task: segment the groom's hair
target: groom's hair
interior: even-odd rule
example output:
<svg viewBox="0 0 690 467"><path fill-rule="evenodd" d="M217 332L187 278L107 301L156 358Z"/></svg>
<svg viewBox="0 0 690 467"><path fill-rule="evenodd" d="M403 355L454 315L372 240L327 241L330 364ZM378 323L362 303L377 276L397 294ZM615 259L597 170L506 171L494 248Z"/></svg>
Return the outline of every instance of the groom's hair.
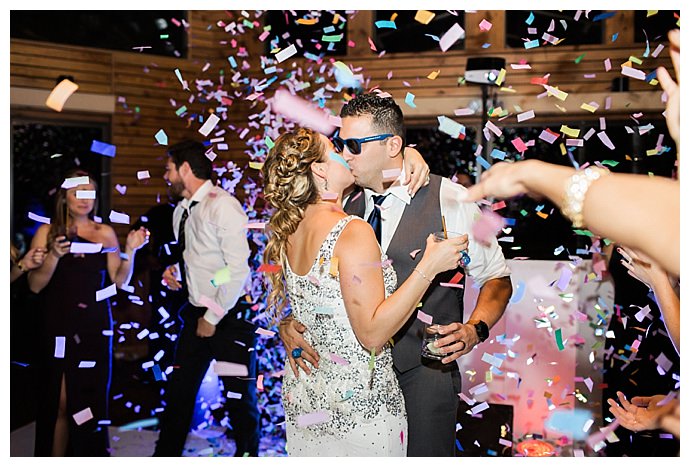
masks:
<svg viewBox="0 0 690 467"><path fill-rule="evenodd" d="M360 94L345 104L340 111L340 118L347 117L371 116L372 123L375 129L383 133L390 133L399 136L404 139L405 134L402 111L393 98L389 97L380 97L377 93Z"/></svg>

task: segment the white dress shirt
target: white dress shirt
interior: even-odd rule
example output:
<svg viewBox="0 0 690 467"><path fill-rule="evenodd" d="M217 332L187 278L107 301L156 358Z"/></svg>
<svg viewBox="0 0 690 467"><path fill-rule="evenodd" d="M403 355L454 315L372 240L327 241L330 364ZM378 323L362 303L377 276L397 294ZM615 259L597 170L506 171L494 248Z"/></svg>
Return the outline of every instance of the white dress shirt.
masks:
<svg viewBox="0 0 690 467"><path fill-rule="evenodd" d="M183 213L194 200L198 202L191 210L185 224L185 249L183 253L189 301L193 306L208 307L204 303L209 298L227 313L244 293L250 274L248 263L250 252L246 234L246 226L248 219L237 199L221 188L213 185L208 179L194 194L191 199L183 199L176 207L173 214L173 228L177 239L180 221ZM229 270L230 280L216 287L210 282L218 272L225 268ZM204 315L205 320L215 325L223 318L209 308Z"/></svg>
<svg viewBox="0 0 690 467"><path fill-rule="evenodd" d="M465 192L466 188L453 182L446 178L442 178L440 192L441 213L445 218L447 231L462 234L468 233L469 244L468 251L471 261L465 271L480 288L487 280L508 276L510 272L496 238L492 239L488 247L481 244L473 238L471 228L474 221L481 214L477 204L458 201L459 193ZM406 206L410 204L411 198L407 191L407 187L402 185L405 175L403 162L403 168L399 177L383 194L389 194L381 204L381 249L386 252L396 231ZM374 207L373 196L379 194L369 189L365 189L363 194L365 198L366 206L363 219L367 220Z"/></svg>

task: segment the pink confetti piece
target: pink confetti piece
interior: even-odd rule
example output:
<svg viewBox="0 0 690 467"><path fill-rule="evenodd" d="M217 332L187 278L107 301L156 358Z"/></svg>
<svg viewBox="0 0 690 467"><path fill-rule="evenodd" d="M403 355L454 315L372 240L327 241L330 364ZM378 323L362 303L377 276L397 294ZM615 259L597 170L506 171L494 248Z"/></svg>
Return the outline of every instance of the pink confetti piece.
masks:
<svg viewBox="0 0 690 467"><path fill-rule="evenodd" d="M400 175L401 173L401 169L397 168L393 168L395 169L387 169L382 171L382 176L384 181L396 180Z"/></svg>
<svg viewBox="0 0 690 467"><path fill-rule="evenodd" d="M534 110L531 110L524 112L517 115L517 122L521 122L534 118L535 116Z"/></svg>
<svg viewBox="0 0 690 467"><path fill-rule="evenodd" d="M431 325L433 320L432 316L425 313L421 310L417 310L417 319L426 324Z"/></svg>
<svg viewBox="0 0 690 467"><path fill-rule="evenodd" d="M492 204L491 207L492 211L495 211L506 207L506 205L505 201L502 200L502 201Z"/></svg>
<svg viewBox="0 0 690 467"><path fill-rule="evenodd" d="M482 211L480 217L476 220L472 226L472 234L475 239L481 243L487 244L491 242L502 228L505 227L505 221L501 216L491 211Z"/></svg>
<svg viewBox="0 0 690 467"><path fill-rule="evenodd" d="M47 217L42 216L29 212L28 214L28 218L37 222L43 223L45 224L49 224L51 223L51 219Z"/></svg>
<svg viewBox="0 0 690 467"><path fill-rule="evenodd" d="M338 199L338 195L337 193L325 191L321 194L321 198L324 200L333 200L333 201Z"/></svg>
<svg viewBox="0 0 690 467"><path fill-rule="evenodd" d="M643 71L630 67L624 66L622 67L621 68L621 73L623 76L627 76L636 79L644 81L646 77L645 73Z"/></svg>
<svg viewBox="0 0 690 467"><path fill-rule="evenodd" d="M502 130L496 126L493 122L487 120L486 127L487 128L497 136L500 137L502 136Z"/></svg>
<svg viewBox="0 0 690 467"><path fill-rule="evenodd" d="M492 23L488 21L485 19L484 19L480 22L479 26L480 30L481 31L485 32L490 30L492 27Z"/></svg>
<svg viewBox="0 0 690 467"><path fill-rule="evenodd" d="M470 406L473 406L475 403L476 405L476 400L472 398L472 399L467 396L463 393L459 393L458 395L464 402Z"/></svg>
<svg viewBox="0 0 690 467"><path fill-rule="evenodd" d="M516 137L515 139L511 141L512 144L518 152L522 153L526 151L528 149L524 142L520 137Z"/></svg>
<svg viewBox="0 0 690 467"><path fill-rule="evenodd" d="M96 301L99 302L106 299L116 295L117 291L116 284L111 284L111 285L103 289L96 291Z"/></svg>
<svg viewBox="0 0 690 467"><path fill-rule="evenodd" d="M316 412L297 416L297 425L300 427L305 427L313 425L325 423L329 421L331 417L329 411L320 411Z"/></svg>
<svg viewBox="0 0 690 467"><path fill-rule="evenodd" d="M273 331L267 330L260 327L254 332L257 334L269 337L273 337L276 333Z"/></svg>
<svg viewBox="0 0 690 467"><path fill-rule="evenodd" d="M256 384L257 386L257 390L259 391L263 391L264 389L263 383L264 377L264 376L265 375L262 374L258 375Z"/></svg>
<svg viewBox="0 0 690 467"><path fill-rule="evenodd" d="M556 285L561 291L565 291L569 284L573 274L573 271L568 267L562 268L560 277Z"/></svg>
<svg viewBox="0 0 690 467"><path fill-rule="evenodd" d="M350 365L350 362L344 358L336 354L330 352L329 357L334 363L335 363L339 365L346 366Z"/></svg>
<svg viewBox="0 0 690 467"><path fill-rule="evenodd" d="M248 223L243 226L243 228L248 229L261 229L261 230L265 229L266 222L255 222L253 223Z"/></svg>
<svg viewBox="0 0 690 467"><path fill-rule="evenodd" d="M213 312L217 316L222 318L225 314L225 310L217 303L212 299L202 294L199 300L200 304L206 307Z"/></svg>
<svg viewBox="0 0 690 467"><path fill-rule="evenodd" d="M510 64L511 68L515 70L527 70L531 69L531 65L530 65L526 63L524 64Z"/></svg>
<svg viewBox="0 0 690 467"><path fill-rule="evenodd" d="M70 247L70 253L79 254L87 254L100 253L102 249L102 244L100 243L71 242Z"/></svg>
<svg viewBox="0 0 690 467"><path fill-rule="evenodd" d="M468 108L463 108L461 109L455 109L454 111L454 115L459 116L474 115L475 113L474 109Z"/></svg>
<svg viewBox="0 0 690 467"><path fill-rule="evenodd" d="M130 219L129 215L111 210L110 214L109 215L109 219L111 223L119 223L129 225L130 221Z"/></svg>
<svg viewBox="0 0 690 467"><path fill-rule="evenodd" d="M409 253L410 257L413 259L415 259L418 253L421 252L421 249L417 249Z"/></svg>
<svg viewBox="0 0 690 467"><path fill-rule="evenodd" d="M657 58L660 53L664 48L665 47L663 44L659 44L651 55L653 56L651 57Z"/></svg>
<svg viewBox="0 0 690 467"><path fill-rule="evenodd" d="M440 48L443 52L447 51L455 42L460 39L464 39L465 35L465 31L463 29L459 24L455 23L441 38L439 42Z"/></svg>
<svg viewBox="0 0 690 467"><path fill-rule="evenodd" d="M290 92L280 88L275 94L272 100L272 111L280 114L302 125L313 129L323 134L329 135L333 133L335 128L325 112L313 106L305 100L291 94Z"/></svg>
<svg viewBox="0 0 690 467"><path fill-rule="evenodd" d="M94 418L91 409L87 407L87 408L76 413L72 416L77 425L81 425Z"/></svg>
<svg viewBox="0 0 690 467"><path fill-rule="evenodd" d="M441 285L439 286L453 288L464 289L464 285L455 283L446 282L442 282L438 284Z"/></svg>
<svg viewBox="0 0 690 467"><path fill-rule="evenodd" d="M244 377L248 376L248 370L246 366L241 364L230 362L218 361L214 364L213 369L214 373L219 376L229 376Z"/></svg>
<svg viewBox="0 0 690 467"><path fill-rule="evenodd" d="M605 71L607 72L611 70L611 62L610 58L608 58L604 61Z"/></svg>
<svg viewBox="0 0 690 467"><path fill-rule="evenodd" d="M604 131L600 131L602 132L597 133L597 137L601 140L604 145L606 145L609 149L614 150L615 148L614 144L612 142L608 136Z"/></svg>
<svg viewBox="0 0 690 467"><path fill-rule="evenodd" d="M583 147L584 143L583 139L578 139L570 138L565 140L567 141L565 142L566 146L579 147Z"/></svg>

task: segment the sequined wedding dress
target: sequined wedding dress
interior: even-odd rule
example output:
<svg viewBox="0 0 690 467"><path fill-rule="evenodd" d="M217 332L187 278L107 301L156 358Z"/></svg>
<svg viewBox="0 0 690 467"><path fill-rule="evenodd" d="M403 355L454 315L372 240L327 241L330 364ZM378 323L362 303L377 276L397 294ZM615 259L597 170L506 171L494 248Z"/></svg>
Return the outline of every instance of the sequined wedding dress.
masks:
<svg viewBox="0 0 690 467"><path fill-rule="evenodd" d="M286 260L285 276L293 317L306 326L305 339L320 355L319 368L311 369L311 376L301 371L298 380L286 361L282 396L286 416L287 450L289 456L404 456L407 448L407 424L403 395L394 372L390 344L386 345L375 357L358 342L347 315L342 296L336 267L333 276L331 269L334 248L338 238L346 226L355 216L349 216L340 220L327 235L309 272L304 277L294 273ZM395 290L397 280L395 271L382 253L383 270L386 298ZM366 284L361 284L362 293L367 293Z"/></svg>

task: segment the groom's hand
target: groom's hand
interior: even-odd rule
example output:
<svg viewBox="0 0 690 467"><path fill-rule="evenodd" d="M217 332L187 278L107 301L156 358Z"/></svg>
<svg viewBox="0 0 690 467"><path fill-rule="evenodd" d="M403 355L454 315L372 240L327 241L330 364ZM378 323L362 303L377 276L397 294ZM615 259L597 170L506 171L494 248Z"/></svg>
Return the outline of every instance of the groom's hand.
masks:
<svg viewBox="0 0 690 467"><path fill-rule="evenodd" d="M313 367L318 368L319 355L304 339L303 334L306 330L306 327L291 316L288 316L281 321L279 325L279 335L287 354L289 363L296 378L299 378L299 372L298 367L302 369L309 376L311 372L306 362L310 363ZM302 352L300 358L295 359L292 355L292 351L297 348L301 348Z"/></svg>

